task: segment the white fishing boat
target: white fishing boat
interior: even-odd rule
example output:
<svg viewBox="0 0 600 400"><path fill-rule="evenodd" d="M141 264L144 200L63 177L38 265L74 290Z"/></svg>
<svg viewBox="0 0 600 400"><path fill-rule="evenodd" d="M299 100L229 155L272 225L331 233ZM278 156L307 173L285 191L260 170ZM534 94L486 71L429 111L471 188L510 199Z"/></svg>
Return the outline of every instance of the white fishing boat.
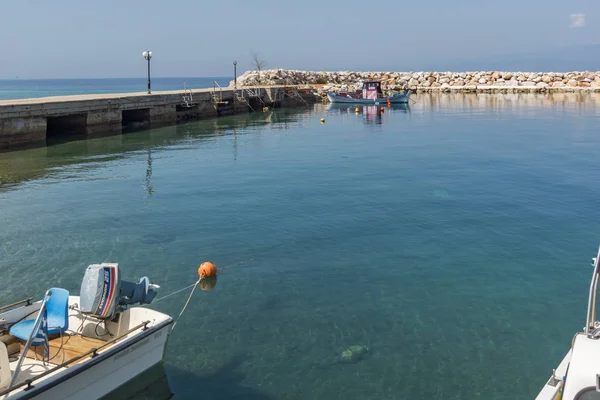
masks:
<svg viewBox="0 0 600 400"><path fill-rule="evenodd" d="M594 268L589 292L586 324L582 332L577 332L573 338L571 348L550 377L536 398L536 400L600 400L600 322L596 320L597 294L599 274L600 247L598 253L592 264Z"/></svg>
<svg viewBox="0 0 600 400"><path fill-rule="evenodd" d="M331 92L327 93L328 100L332 103L355 104L385 104L389 102L391 104L405 104L409 102L410 96L410 90L403 94L398 93L390 96L384 96L380 81L367 81L363 83L363 89L355 93L349 93L345 92L337 94Z"/></svg>
<svg viewBox="0 0 600 400"><path fill-rule="evenodd" d="M41 301L25 300L0 308L0 400L43 399L95 399L105 395L162 361L172 320L170 316L145 307L135 305L150 304L157 293L158 286L150 283L146 276L137 283L120 280L118 263L91 264L86 270L82 283L79 296L71 296L67 290L59 288L50 288Z"/></svg>

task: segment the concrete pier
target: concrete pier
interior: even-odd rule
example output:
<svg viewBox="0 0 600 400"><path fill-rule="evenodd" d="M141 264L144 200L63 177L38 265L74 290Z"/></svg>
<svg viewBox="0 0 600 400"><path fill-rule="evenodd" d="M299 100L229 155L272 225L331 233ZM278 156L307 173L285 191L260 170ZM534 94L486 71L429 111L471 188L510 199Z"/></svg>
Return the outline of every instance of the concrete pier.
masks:
<svg viewBox="0 0 600 400"><path fill-rule="evenodd" d="M139 93L64 96L0 101L0 149L37 143L43 143L50 138L62 138L71 135L95 135L109 132L118 133L123 129L167 125L199 119L208 118L245 112L262 111L263 107L282 107L305 104L317 101L317 97L309 90L298 90L296 86L270 86L246 88L217 88L156 92L151 94Z"/></svg>

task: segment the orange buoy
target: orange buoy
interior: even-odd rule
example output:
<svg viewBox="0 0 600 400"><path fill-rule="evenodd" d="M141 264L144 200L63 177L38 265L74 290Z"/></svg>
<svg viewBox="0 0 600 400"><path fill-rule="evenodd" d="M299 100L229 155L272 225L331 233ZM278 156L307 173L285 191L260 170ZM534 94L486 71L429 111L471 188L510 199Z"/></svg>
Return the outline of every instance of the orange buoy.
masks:
<svg viewBox="0 0 600 400"><path fill-rule="evenodd" d="M380 109L381 113L384 113L384 107L381 107Z"/></svg>
<svg viewBox="0 0 600 400"><path fill-rule="evenodd" d="M208 278L212 278L216 277L217 273L217 269L215 265L211 262L207 261L208 262L204 262L199 266L198 270L198 274L201 280L202 279Z"/></svg>
<svg viewBox="0 0 600 400"><path fill-rule="evenodd" d="M198 288L201 290L212 290L216 285L217 281L217 277L216 276L214 277L201 279L198 283Z"/></svg>

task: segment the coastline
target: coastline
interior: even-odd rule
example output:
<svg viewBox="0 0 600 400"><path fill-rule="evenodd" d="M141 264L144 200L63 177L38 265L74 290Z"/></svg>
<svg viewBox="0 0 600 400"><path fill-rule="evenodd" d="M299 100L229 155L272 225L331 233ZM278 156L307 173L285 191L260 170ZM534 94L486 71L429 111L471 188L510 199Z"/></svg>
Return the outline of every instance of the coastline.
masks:
<svg viewBox="0 0 600 400"><path fill-rule="evenodd" d="M384 89L390 92L402 91L406 88L416 92L438 92L447 93L452 92L475 93L479 92L496 93L519 93L572 92L600 92L600 72L590 71L555 72L517 72L495 71L453 72L359 72L346 71L335 72L272 69L260 71L247 71L237 79L237 84L245 86L264 85L305 85L313 87L318 93L355 91L361 89L363 80L380 80Z"/></svg>

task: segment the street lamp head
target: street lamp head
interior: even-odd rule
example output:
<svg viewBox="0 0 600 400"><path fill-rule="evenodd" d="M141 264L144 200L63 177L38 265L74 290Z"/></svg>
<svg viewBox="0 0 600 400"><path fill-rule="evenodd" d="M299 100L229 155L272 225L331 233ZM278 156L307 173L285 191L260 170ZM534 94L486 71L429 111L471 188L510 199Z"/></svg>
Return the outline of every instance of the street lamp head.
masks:
<svg viewBox="0 0 600 400"><path fill-rule="evenodd" d="M233 61L233 64L236 65L237 65L237 61Z"/></svg>
<svg viewBox="0 0 600 400"><path fill-rule="evenodd" d="M142 54L145 59L149 59L152 58L152 52L150 51L144 51Z"/></svg>

